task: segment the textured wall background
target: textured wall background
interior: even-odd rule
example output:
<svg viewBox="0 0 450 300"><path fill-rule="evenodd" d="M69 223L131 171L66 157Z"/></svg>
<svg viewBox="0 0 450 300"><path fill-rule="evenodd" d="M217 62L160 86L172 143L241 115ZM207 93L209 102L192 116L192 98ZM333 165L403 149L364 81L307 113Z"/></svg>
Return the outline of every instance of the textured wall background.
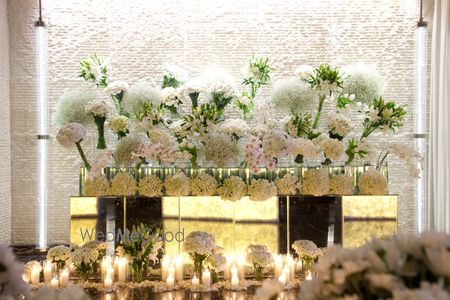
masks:
<svg viewBox="0 0 450 300"><path fill-rule="evenodd" d="M11 239L11 235L10 231L11 225L11 166L10 160L11 158L10 143L10 106L9 83L9 37L7 11L7 0L0 0L0 113L2 116L0 119L0 157L3 157L0 161L0 168L1 172L0 183L0 243L9 243Z"/></svg>
<svg viewBox="0 0 450 300"><path fill-rule="evenodd" d="M238 77L240 68L245 59L254 53L271 56L277 69L274 79L290 75L298 65L328 63L340 66L361 62L375 65L387 82L385 93L387 98L395 99L413 109L414 33L418 12L417 0L362 0L358 1L328 0L321 1L309 0L295 1L260 0L202 1L198 0L152 1L138 0L125 2L120 0L102 1L72 0L72 1L44 1L45 17L49 25L49 97L51 113L63 90L85 84L77 77L78 61L94 51L112 63L112 78L131 82L139 80L160 80L163 63L174 63L184 66L194 74L209 65L219 65ZM32 0L9 1L11 41L12 82L11 86L13 183L13 244L32 243L35 230L35 178L33 174L36 158L34 140L35 129L34 86L31 79L34 75L32 17L34 8ZM57 131L53 126L50 150L49 233L50 243L67 241L69 230L69 196L78 193L78 168L80 164L75 149L69 151L58 146L54 137ZM405 232L413 230L413 185L400 163L393 162L390 169L390 191L400 194L400 229ZM407 141L412 128L412 114L408 117L401 139ZM268 88L260 97L268 97Z"/></svg>

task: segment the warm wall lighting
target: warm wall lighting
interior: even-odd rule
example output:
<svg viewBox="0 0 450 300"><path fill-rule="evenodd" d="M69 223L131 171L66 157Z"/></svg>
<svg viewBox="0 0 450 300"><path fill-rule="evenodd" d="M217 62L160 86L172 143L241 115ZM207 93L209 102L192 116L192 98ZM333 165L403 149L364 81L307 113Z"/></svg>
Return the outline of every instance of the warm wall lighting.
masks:
<svg viewBox="0 0 450 300"><path fill-rule="evenodd" d="M44 250L47 248L47 203L48 197L47 184L47 166L48 144L49 135L48 128L47 77L47 29L42 19L41 1L39 1L39 18L35 25L36 59L36 79L37 111L37 134L38 160L37 171L38 175L37 198L37 222L36 226L37 230L37 248Z"/></svg>

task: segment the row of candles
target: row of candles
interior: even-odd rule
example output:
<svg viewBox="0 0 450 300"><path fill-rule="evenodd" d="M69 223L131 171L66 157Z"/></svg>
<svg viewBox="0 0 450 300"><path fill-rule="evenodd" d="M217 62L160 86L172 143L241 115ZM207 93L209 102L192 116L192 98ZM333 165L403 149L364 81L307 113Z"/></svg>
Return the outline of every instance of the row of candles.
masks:
<svg viewBox="0 0 450 300"><path fill-rule="evenodd" d="M59 276L56 275L58 274L57 270L56 265L49 262L45 260L43 267L44 283L48 285L53 288L57 288L59 287L63 288L69 286L69 278L70 272L68 268L63 268L65 269L59 271ZM38 285L40 282L40 278L41 268L37 266L33 266L32 270L31 270L30 274L24 274L23 279L24 281L33 285Z"/></svg>
<svg viewBox="0 0 450 300"><path fill-rule="evenodd" d="M115 281L120 282L126 282L128 273L129 272L127 259L124 257L119 257L115 256L114 258L111 256L105 256L102 261L101 266L101 277L104 283L105 289L111 289Z"/></svg>

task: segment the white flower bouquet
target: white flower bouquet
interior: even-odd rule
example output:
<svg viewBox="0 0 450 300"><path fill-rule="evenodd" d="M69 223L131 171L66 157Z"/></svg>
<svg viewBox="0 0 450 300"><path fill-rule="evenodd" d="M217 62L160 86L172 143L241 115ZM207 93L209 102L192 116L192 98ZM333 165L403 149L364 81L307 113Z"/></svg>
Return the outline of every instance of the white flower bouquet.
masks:
<svg viewBox="0 0 450 300"><path fill-rule="evenodd" d="M218 247L214 238L212 235L206 232L198 231L193 231L187 236L183 244L183 248L185 252L189 253L194 263L194 271L198 278L201 278L202 266L205 259L214 254L214 252Z"/></svg>
<svg viewBox="0 0 450 300"><path fill-rule="evenodd" d="M70 258L71 250L69 247L63 245L59 245L49 249L47 253L47 260L52 263L56 263L58 271L59 270L61 270L64 266L69 258Z"/></svg>
<svg viewBox="0 0 450 300"><path fill-rule="evenodd" d="M249 245L246 249L247 257L247 261L254 266L255 270L255 274L256 280L261 281L262 281L262 272L263 268L270 264L272 262L273 258L266 245Z"/></svg>

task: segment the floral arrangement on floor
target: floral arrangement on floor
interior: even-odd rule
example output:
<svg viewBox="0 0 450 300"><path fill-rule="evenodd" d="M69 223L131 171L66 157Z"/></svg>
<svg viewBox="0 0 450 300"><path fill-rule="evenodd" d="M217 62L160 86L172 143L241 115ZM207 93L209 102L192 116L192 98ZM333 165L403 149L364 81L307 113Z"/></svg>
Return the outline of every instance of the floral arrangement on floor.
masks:
<svg viewBox="0 0 450 300"><path fill-rule="evenodd" d="M450 259L450 236L443 233L427 232L417 236L395 236L386 240L374 239L362 247L344 249L340 247L330 248L327 253L312 269L318 276L302 284L299 298L307 300L332 299L432 299L450 299L450 286L449 281L450 275L448 266Z"/></svg>
<svg viewBox="0 0 450 300"><path fill-rule="evenodd" d="M106 242L91 241L86 243L82 246L75 249L70 254L70 261L75 270L82 280L87 281L89 277L95 275L98 270L98 263L104 256L106 252Z"/></svg>
<svg viewBox="0 0 450 300"><path fill-rule="evenodd" d="M405 121L406 110L393 101L386 100L382 95L383 81L377 71L367 66L348 66L340 70L325 63L317 67L301 66L290 77L278 79L273 85L270 99L261 99L258 92L270 83L274 69L269 58L253 56L245 62L240 79L236 79L222 69L210 68L194 76L176 66L164 66L159 84L140 82L130 84L112 79L109 66L96 54L80 62L79 76L95 88L64 92L56 108L54 122L60 128L56 139L65 147L76 147L85 167L89 172L85 192L100 195L135 195L138 190L140 195L157 196L162 193L160 182L151 176L141 183L121 173L107 185L101 171L111 163L122 168L139 168L146 165L165 167L242 167L259 177L262 170L274 171L281 165L301 166L356 165L377 159L372 172L363 178L360 191L369 194L386 192L383 180L377 175L389 156L393 155L402 161L413 176L419 176L418 161L422 157L413 147L395 142L385 146L380 153L375 148L380 143L372 138L377 134L395 134ZM233 200L224 182L215 182L204 174L190 182L179 173L169 178L162 178L166 195L205 195L224 194L226 199ZM308 175L301 190L292 184L293 178L278 182L278 192L292 194L297 192L314 195L355 193L347 177L336 177L317 186L324 175L319 171ZM262 200L261 191L276 194L276 186L260 177L247 183L249 196L256 201ZM85 139L96 127L98 158L88 159L83 149Z"/></svg>
<svg viewBox="0 0 450 300"><path fill-rule="evenodd" d="M131 263L131 270L133 281L138 283L143 281L151 264L155 264L158 260L157 256L162 250L163 242L161 238L159 230L150 230L149 227L141 223L139 226L133 226L130 236L122 239L116 250L119 257L126 257Z"/></svg>
<svg viewBox="0 0 450 300"><path fill-rule="evenodd" d="M314 262L317 262L320 257L321 257L323 253L321 249L317 247L317 245L313 242L309 240L296 240L292 245L292 247L302 262L302 266L303 270L310 271L312 270L312 266Z"/></svg>
<svg viewBox="0 0 450 300"><path fill-rule="evenodd" d="M207 232L197 231L192 231L186 238L183 244L183 248L185 252L189 253L194 263L194 273L201 281L203 268L203 262L211 256L217 254L222 254L223 248L217 245L215 240L213 236Z"/></svg>
<svg viewBox="0 0 450 300"><path fill-rule="evenodd" d="M246 249L247 256L247 260L250 264L254 266L255 272L255 279L258 281L262 281L263 268L270 264L273 260L272 254L268 250L267 246L263 245L249 245Z"/></svg>

